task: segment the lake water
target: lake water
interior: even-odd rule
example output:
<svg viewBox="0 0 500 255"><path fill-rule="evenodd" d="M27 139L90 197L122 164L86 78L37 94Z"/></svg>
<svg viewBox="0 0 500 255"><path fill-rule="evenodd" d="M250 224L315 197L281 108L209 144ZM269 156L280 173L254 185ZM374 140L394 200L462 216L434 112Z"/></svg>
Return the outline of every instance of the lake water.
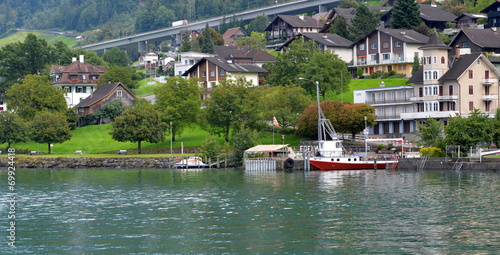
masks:
<svg viewBox="0 0 500 255"><path fill-rule="evenodd" d="M271 254L497 254L500 249L500 217L499 204L500 178L497 172L455 172L449 171L421 172L361 171L326 172L246 172L239 169L199 170L33 170L18 169L16 175L16 247L9 247L8 196L2 196L0 227L3 231L0 254ZM8 194L7 170L2 168L0 174L2 194Z"/></svg>

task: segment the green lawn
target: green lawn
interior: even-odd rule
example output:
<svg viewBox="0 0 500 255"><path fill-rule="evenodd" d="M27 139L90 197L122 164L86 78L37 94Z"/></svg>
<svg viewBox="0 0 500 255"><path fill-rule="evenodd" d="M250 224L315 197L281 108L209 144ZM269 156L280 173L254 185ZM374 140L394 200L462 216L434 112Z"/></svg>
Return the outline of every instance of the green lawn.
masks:
<svg viewBox="0 0 500 255"><path fill-rule="evenodd" d="M35 32L28 32L20 31L10 36L0 39L0 47L2 47L8 44L14 43L17 42L23 42L29 33L31 33L35 35L38 39L42 39L46 40L49 45L52 45L59 41L61 41L65 43L69 48L74 47L77 43L76 39L72 38L73 37L68 37L61 35L52 35L43 33Z"/></svg>
<svg viewBox="0 0 500 255"><path fill-rule="evenodd" d="M153 95L156 88L160 87L162 84L156 81L151 78L147 78L140 81L139 82L139 88L135 89L134 92L135 95L141 97L150 96L148 95ZM152 85L148 85L147 83L149 82L153 82L153 81L156 83Z"/></svg>
<svg viewBox="0 0 500 255"><path fill-rule="evenodd" d="M88 155L98 153L102 156L101 153L115 155L120 150L133 150L137 149L137 143L125 142L118 142L112 139L110 134L111 128L110 124L104 125L96 125L79 128L72 130L73 137L70 140L63 143L53 145L52 152L57 155L73 156L76 150L84 150ZM192 127L188 127L181 136L176 137L176 141L171 144L174 150L180 151L182 142L185 152L196 150L194 147L198 147L210 134L196 125ZM145 142L142 143L142 148L145 153L159 153L167 155L170 154L170 140L169 131L167 131L165 141L156 144ZM44 153L48 151L47 144L40 144L33 142L14 144L13 147L19 149L25 149L29 151L38 151ZM285 143L297 146L299 140L305 139L295 135L285 135ZM259 142L263 144L268 144L273 143L272 132L264 132ZM276 129L274 142L277 144L281 144L281 134ZM216 136L217 141L222 145L225 139ZM5 144L0 146L5 148Z"/></svg>

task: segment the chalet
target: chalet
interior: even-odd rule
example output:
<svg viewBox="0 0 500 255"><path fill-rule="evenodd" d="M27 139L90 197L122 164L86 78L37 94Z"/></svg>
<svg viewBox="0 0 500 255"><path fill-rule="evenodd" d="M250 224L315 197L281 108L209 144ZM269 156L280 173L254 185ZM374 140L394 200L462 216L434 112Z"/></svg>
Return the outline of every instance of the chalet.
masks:
<svg viewBox="0 0 500 255"><path fill-rule="evenodd" d="M216 55L214 54L209 54L193 51L189 51L185 52L181 52L178 54L176 62L174 64L175 75L177 75L181 76L196 63L202 59L206 57L213 57Z"/></svg>
<svg viewBox="0 0 500 255"><path fill-rule="evenodd" d="M394 71L402 74L411 75L414 57L420 58L423 52L417 48L426 44L426 42L430 38L413 30L391 29L376 29L364 37L354 43L352 48L353 56L353 62L348 64L352 67L362 68L364 75L369 75L375 72L385 72Z"/></svg>
<svg viewBox="0 0 500 255"><path fill-rule="evenodd" d="M80 102L92 94L96 87L96 83L100 78L100 77L107 69L103 66L94 66L84 61L84 56L80 54L79 60L73 57L73 62L67 66L51 66L50 76L52 77L52 85L59 87L64 90L66 90L65 97L68 107L73 107Z"/></svg>
<svg viewBox="0 0 500 255"><path fill-rule="evenodd" d="M477 14L463 13L463 14L459 16L455 19L456 27L459 28L476 28L483 29L484 27L483 25L479 25L478 22L479 19L483 19L487 18L487 16L482 14Z"/></svg>
<svg viewBox="0 0 500 255"><path fill-rule="evenodd" d="M484 27L487 28L496 27L500 27L500 0L497 0L493 2L493 3L482 10L479 12L487 14L488 24Z"/></svg>
<svg viewBox="0 0 500 255"><path fill-rule="evenodd" d="M324 25L319 32L322 33L328 33L330 30L330 28L336 18L341 17L343 17L346 21L346 23L350 26L352 26L352 19L354 19L356 15L356 8L334 8L328 12L325 16L326 21ZM389 11L392 10L392 7L377 7L367 6L370 11L378 14L380 13L384 14Z"/></svg>
<svg viewBox="0 0 500 255"><path fill-rule="evenodd" d="M204 91L203 99L206 99L212 91L213 87L217 85L220 81L228 79L235 79L238 77L243 77L254 86L259 86L263 75L269 72L258 65L249 63L245 64L241 63L237 64L220 57L206 57L199 61L182 75L188 78L199 78L199 81Z"/></svg>
<svg viewBox="0 0 500 255"><path fill-rule="evenodd" d="M320 21L308 16L281 15L278 15L271 21L264 31L267 32L267 42L271 44L266 47L269 49L275 49L280 46L285 42L293 37L297 34L303 32L318 32L323 26Z"/></svg>
<svg viewBox="0 0 500 255"><path fill-rule="evenodd" d="M447 26L444 25L448 22L454 23L457 17L453 14L445 10L440 6L434 3L429 4L418 4L420 11L420 17L423 22L430 28L435 28L441 31ZM384 23L384 27L390 27L390 22L392 13L392 9L389 11L380 18Z"/></svg>
<svg viewBox="0 0 500 255"><path fill-rule="evenodd" d="M144 54L139 57L140 65L145 67L148 68L155 67L157 66L159 61L159 57L157 53L151 51Z"/></svg>
<svg viewBox="0 0 500 255"><path fill-rule="evenodd" d="M99 86L91 95L81 102L74 107L76 110L79 117L84 117L90 114L94 114L98 113L101 108L108 103L117 100L121 101L125 105L129 106L133 105L135 95L128 90L123 84L119 83L107 83Z"/></svg>
<svg viewBox="0 0 500 255"><path fill-rule="evenodd" d="M500 54L500 32L496 28L484 29L480 29L464 28L455 35L452 39L449 45L453 48L449 55L454 56L457 49L461 49L468 48L471 53L488 53L494 55Z"/></svg>
<svg viewBox="0 0 500 255"><path fill-rule="evenodd" d="M339 56L342 60L348 63L352 61L352 51L351 46L353 42L340 36L336 34L328 33L299 33L279 47L277 50L284 51L289 46L291 42L295 41L296 39L300 39L304 41L314 41L319 49L324 52L329 51L333 52Z"/></svg>
<svg viewBox="0 0 500 255"><path fill-rule="evenodd" d="M224 45L227 46L237 46L236 40L242 37L247 37L248 35L242 28L238 27L236 28L232 28L227 30L222 36L224 40Z"/></svg>

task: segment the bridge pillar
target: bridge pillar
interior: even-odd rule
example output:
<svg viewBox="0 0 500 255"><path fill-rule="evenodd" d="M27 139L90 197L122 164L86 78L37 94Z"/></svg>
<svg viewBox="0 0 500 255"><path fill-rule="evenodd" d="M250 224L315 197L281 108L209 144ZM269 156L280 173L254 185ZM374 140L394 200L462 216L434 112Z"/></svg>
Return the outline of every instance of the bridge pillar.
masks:
<svg viewBox="0 0 500 255"><path fill-rule="evenodd" d="M148 49L146 48L147 44L146 41L139 41L138 44L138 51L140 52L144 52Z"/></svg>
<svg viewBox="0 0 500 255"><path fill-rule="evenodd" d="M326 12L328 11L327 7L324 5L319 5L318 7L318 11L319 13Z"/></svg>

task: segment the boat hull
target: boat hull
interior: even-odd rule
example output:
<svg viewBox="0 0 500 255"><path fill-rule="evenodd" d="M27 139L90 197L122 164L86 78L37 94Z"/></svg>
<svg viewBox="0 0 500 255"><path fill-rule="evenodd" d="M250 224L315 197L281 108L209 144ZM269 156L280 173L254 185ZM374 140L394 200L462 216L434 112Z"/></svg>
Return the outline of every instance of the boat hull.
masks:
<svg viewBox="0 0 500 255"><path fill-rule="evenodd" d="M320 160L316 160L310 159L311 170L350 170L373 169L386 169L387 164L397 163L397 161L379 161L375 163L375 161L355 161L357 162L349 161L342 161Z"/></svg>
<svg viewBox="0 0 500 255"><path fill-rule="evenodd" d="M176 164L176 168L179 169L193 169L208 168L208 165L190 165L180 164Z"/></svg>

